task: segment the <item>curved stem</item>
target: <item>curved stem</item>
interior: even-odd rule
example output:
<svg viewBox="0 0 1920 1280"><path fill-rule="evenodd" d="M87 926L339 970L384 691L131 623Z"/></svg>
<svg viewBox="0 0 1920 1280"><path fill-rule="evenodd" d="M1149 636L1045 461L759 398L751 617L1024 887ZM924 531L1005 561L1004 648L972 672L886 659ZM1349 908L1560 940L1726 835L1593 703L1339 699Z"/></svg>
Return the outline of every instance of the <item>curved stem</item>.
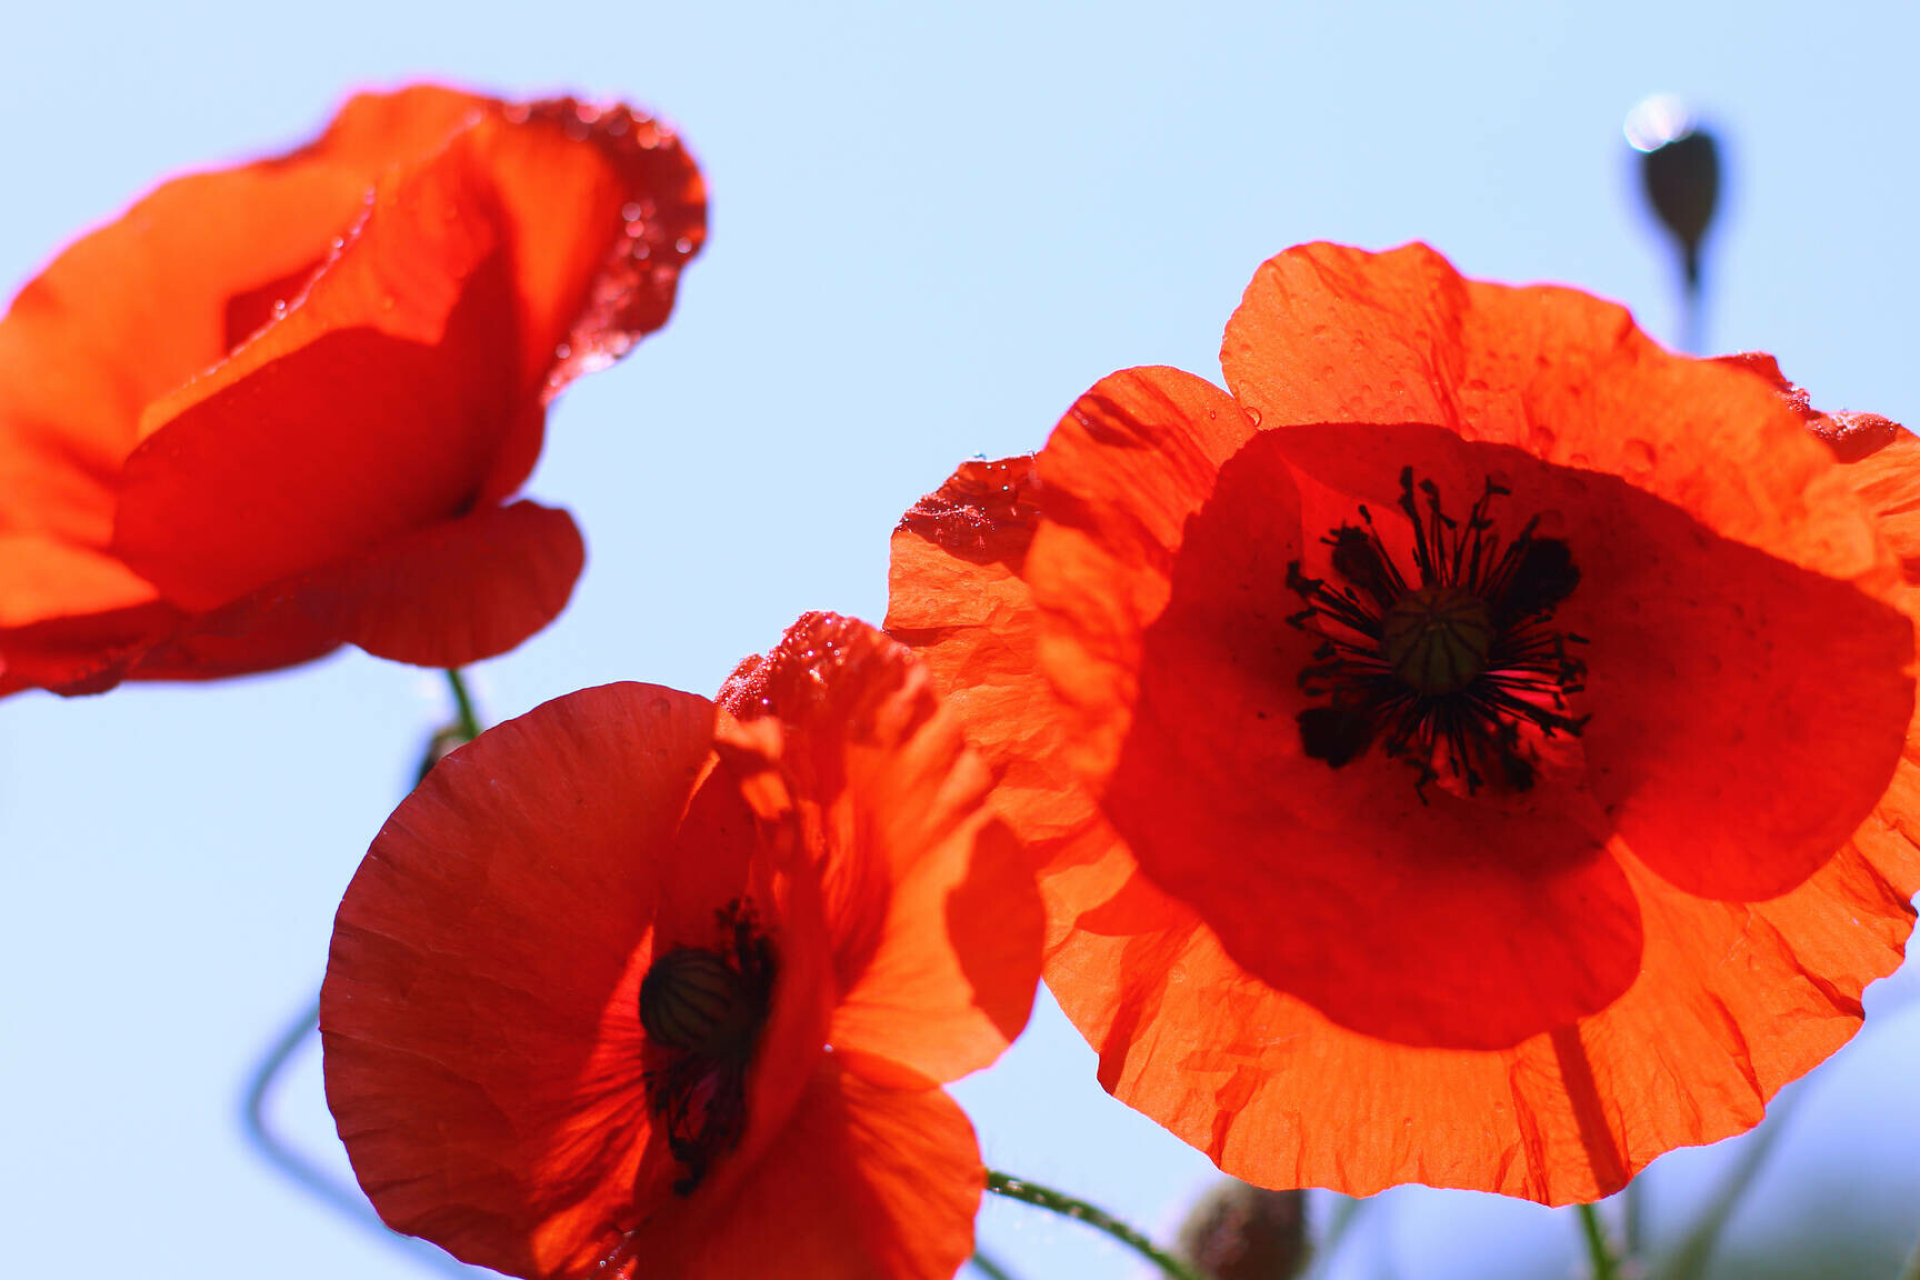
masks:
<svg viewBox="0 0 1920 1280"><path fill-rule="evenodd" d="M1155 1264L1165 1274L1178 1280L1205 1280L1201 1273L1178 1258L1154 1245L1150 1239L1123 1221L1088 1203L1053 1189L989 1169L986 1188L989 1192L1042 1208L1082 1222L1111 1236Z"/></svg>
<svg viewBox="0 0 1920 1280"><path fill-rule="evenodd" d="M473 701L462 672L457 668L448 668L446 674L455 704L458 727L469 741L481 735L482 729Z"/></svg>
<svg viewBox="0 0 1920 1280"><path fill-rule="evenodd" d="M1618 1280L1619 1273L1618 1261L1596 1207L1591 1204L1581 1204L1577 1206L1591 1269L1592 1280Z"/></svg>
<svg viewBox="0 0 1920 1280"><path fill-rule="evenodd" d="M1013 1274L993 1255L977 1248L969 1261L973 1268L989 1280L1014 1280Z"/></svg>
<svg viewBox="0 0 1920 1280"><path fill-rule="evenodd" d="M273 1131L267 1119L267 1106L277 1080L301 1045L317 1030L319 1009L317 998L292 1019L268 1048L250 1073L241 1110L242 1129L250 1145L267 1163L305 1191L355 1223L408 1250L421 1263L447 1276L468 1276L474 1273L452 1258L413 1239L391 1231L372 1210L358 1190L332 1178Z"/></svg>

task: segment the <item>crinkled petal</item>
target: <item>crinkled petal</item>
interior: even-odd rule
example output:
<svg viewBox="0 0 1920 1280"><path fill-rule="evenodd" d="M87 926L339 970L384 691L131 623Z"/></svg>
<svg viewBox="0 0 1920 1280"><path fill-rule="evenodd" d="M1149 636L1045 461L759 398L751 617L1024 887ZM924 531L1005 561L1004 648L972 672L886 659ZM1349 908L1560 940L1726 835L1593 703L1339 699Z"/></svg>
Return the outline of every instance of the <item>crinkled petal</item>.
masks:
<svg viewBox="0 0 1920 1280"><path fill-rule="evenodd" d="M1858 1029L1860 991L1897 965L1913 918L1908 900L1920 883L1914 840L1920 749L1910 748L1881 804L1832 860L1784 897L1756 905L1704 901L1678 889L1619 847L1643 922L1643 976L1602 1013L1504 1050L1467 1052L1398 1045L1346 1029L1240 968L1192 908L1152 884L1064 765L1061 710L1033 664L1035 616L1019 576L1037 514L1024 460L967 464L904 519L894 541L889 630L916 648L1002 780L996 797L1037 857L1048 920L1047 981L1064 1009L1101 1055L1101 1080L1112 1092L1212 1156L1229 1173L1268 1186L1328 1186L1359 1195L1408 1181L1493 1190L1557 1204L1600 1197L1673 1146L1713 1141L1751 1126L1779 1085L1815 1066ZM1914 483L1889 462L1855 472L1864 492L1879 495L1896 553L1910 555L1896 532Z"/></svg>
<svg viewBox="0 0 1920 1280"><path fill-rule="evenodd" d="M1155 881L1196 907L1242 965L1344 1025L1401 1042L1463 1048L1501 1048L1605 1007L1639 972L1639 923L1625 879L1605 852L1606 824L1593 803L1543 787L1523 804L1500 806L1439 791L1421 795L1408 768L1375 752L1337 771L1304 754L1295 716L1309 704L1298 682L1320 639L1288 622L1300 601L1286 586L1289 564L1302 558L1301 504L1280 432L1264 431L1223 463L1205 501L1152 542L1130 542L1120 521L1097 519L1106 468L1148 468L1154 454L1130 443L1102 466L1069 416L1040 459L1046 516L1025 565L1043 620L1042 669L1095 727L1076 757L1104 812ZM1115 440L1180 434L1165 416L1109 428ZM1103 769L1105 734L1123 726L1117 761ZM1165 600L1155 613L1111 607L1114 600ZM1123 674L1096 684L1077 673L1111 666Z"/></svg>
<svg viewBox="0 0 1920 1280"><path fill-rule="evenodd" d="M1024 852L982 804L990 781L982 762L966 749L955 714L939 704L924 672L905 649L859 621L814 613L798 621L766 658L745 664L722 692L722 705L738 716L777 718L785 733L779 765L814 837L842 994L829 1032L834 1049L904 1071L921 1082L950 1080L993 1061L1025 1025L1038 978L1041 913Z"/></svg>
<svg viewBox="0 0 1920 1280"><path fill-rule="evenodd" d="M1507 485L1514 520L1542 515L1544 532L1567 540L1583 577L1555 623L1588 639L1585 706L1594 712L1584 738L1589 780L1615 826L1654 869L1693 893L1736 899L1773 897L1805 879L1870 811L1898 754L1913 702L1911 621L1886 599L1897 580L1892 558L1847 481L1770 365L1674 357L1637 330L1625 310L1566 288L1514 289L1464 280L1424 245L1378 255L1317 244L1286 252L1261 267L1229 325L1223 356L1230 384L1268 428L1285 428L1291 465L1354 500L1389 509L1408 463L1464 508L1490 475Z"/></svg>

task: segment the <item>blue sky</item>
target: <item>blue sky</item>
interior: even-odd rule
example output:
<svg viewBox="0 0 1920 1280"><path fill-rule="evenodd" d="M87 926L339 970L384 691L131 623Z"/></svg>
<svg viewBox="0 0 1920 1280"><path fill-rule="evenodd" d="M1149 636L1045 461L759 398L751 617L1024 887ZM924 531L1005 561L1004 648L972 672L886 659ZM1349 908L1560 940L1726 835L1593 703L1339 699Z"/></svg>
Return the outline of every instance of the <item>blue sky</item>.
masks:
<svg viewBox="0 0 1920 1280"><path fill-rule="evenodd" d="M1217 378L1221 328L1257 263L1293 242L1324 237L1372 247L1425 238L1472 275L1572 283L1629 303L1657 336L1677 332L1671 263L1640 211L1621 118L1647 92L1683 93L1723 132L1730 188L1709 261L1714 349L1770 349L1820 403L1920 421L1911 11L1859 4L1565 5L733 4L414 5L340 0L321 9L187 3L16 7L0 47L0 287L11 291L75 231L108 217L164 174L284 147L313 132L350 88L432 77L521 96L565 89L644 102L678 122L710 179L713 240L686 277L675 321L618 368L577 383L557 407L532 494L572 508L588 535L591 562L570 609L550 631L477 674L491 719L587 684L634 677L704 692L810 607L881 617L887 534L899 513L965 456L1031 450L1078 392L1117 367L1164 362ZM245 1065L318 983L334 904L445 705L432 677L349 653L300 671L206 688L130 688L76 703L30 694L0 705L0 833L10 883L0 902L0 1192L13 1272L48 1275L104 1255L156 1277L425 1275L401 1251L345 1228L251 1160L233 1118ZM1081 1192L1163 1229L1207 1179L1207 1163L1098 1091L1089 1052L1046 1010L1009 1060L961 1089L991 1163ZM1847 1209L1884 1228L1920 1198L1920 1105L1909 1085L1920 1015L1900 1007L1902 977L1874 998L1886 1016L1812 1081L1811 1097L1739 1229L1788 1232L1818 1178L1843 1179ZM1572 1258L1570 1222L1492 1198L1411 1191L1388 1196L1342 1276L1562 1274ZM1030 1277L1132 1275L1134 1265L1073 1225L994 1205L983 1234ZM1655 1171L1655 1229L1669 1230L1729 1152L1670 1156ZM280 1120L324 1158L338 1159L310 1055L287 1080Z"/></svg>

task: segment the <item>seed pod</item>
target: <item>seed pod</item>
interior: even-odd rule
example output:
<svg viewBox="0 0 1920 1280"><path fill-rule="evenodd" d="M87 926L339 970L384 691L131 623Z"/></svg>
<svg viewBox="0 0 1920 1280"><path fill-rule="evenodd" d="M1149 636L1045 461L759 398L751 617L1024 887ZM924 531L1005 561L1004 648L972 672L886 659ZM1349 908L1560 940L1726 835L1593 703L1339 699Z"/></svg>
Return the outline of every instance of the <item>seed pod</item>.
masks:
<svg viewBox="0 0 1920 1280"><path fill-rule="evenodd" d="M1270 1191L1231 1179L1222 1181L1198 1201L1178 1233L1181 1254L1213 1280L1290 1280L1301 1273L1310 1253L1307 1237L1305 1193L1298 1190Z"/></svg>

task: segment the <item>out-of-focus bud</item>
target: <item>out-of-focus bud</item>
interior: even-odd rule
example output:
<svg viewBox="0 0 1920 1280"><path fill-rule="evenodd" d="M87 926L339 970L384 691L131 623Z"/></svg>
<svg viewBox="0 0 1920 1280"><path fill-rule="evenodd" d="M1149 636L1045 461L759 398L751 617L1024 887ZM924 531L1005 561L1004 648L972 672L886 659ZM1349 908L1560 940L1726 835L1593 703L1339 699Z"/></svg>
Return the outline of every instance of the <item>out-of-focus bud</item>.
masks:
<svg viewBox="0 0 1920 1280"><path fill-rule="evenodd" d="M1302 1272L1309 1257L1304 1191L1271 1191L1228 1179L1214 1187L1196 1203L1179 1232L1178 1247L1182 1256L1213 1280L1290 1280Z"/></svg>
<svg viewBox="0 0 1920 1280"><path fill-rule="evenodd" d="M1713 135L1700 125L1682 101L1670 95L1658 94L1641 101L1628 115L1624 128L1628 142L1642 154L1642 175L1645 192L1658 218L1678 242L1689 288L1699 287L1701 248L1713 221L1719 192L1720 168L1718 148Z"/></svg>
<svg viewBox="0 0 1920 1280"><path fill-rule="evenodd" d="M440 760L457 748L471 741L471 737L459 723L446 725L435 731L426 745L414 782L416 788Z"/></svg>

